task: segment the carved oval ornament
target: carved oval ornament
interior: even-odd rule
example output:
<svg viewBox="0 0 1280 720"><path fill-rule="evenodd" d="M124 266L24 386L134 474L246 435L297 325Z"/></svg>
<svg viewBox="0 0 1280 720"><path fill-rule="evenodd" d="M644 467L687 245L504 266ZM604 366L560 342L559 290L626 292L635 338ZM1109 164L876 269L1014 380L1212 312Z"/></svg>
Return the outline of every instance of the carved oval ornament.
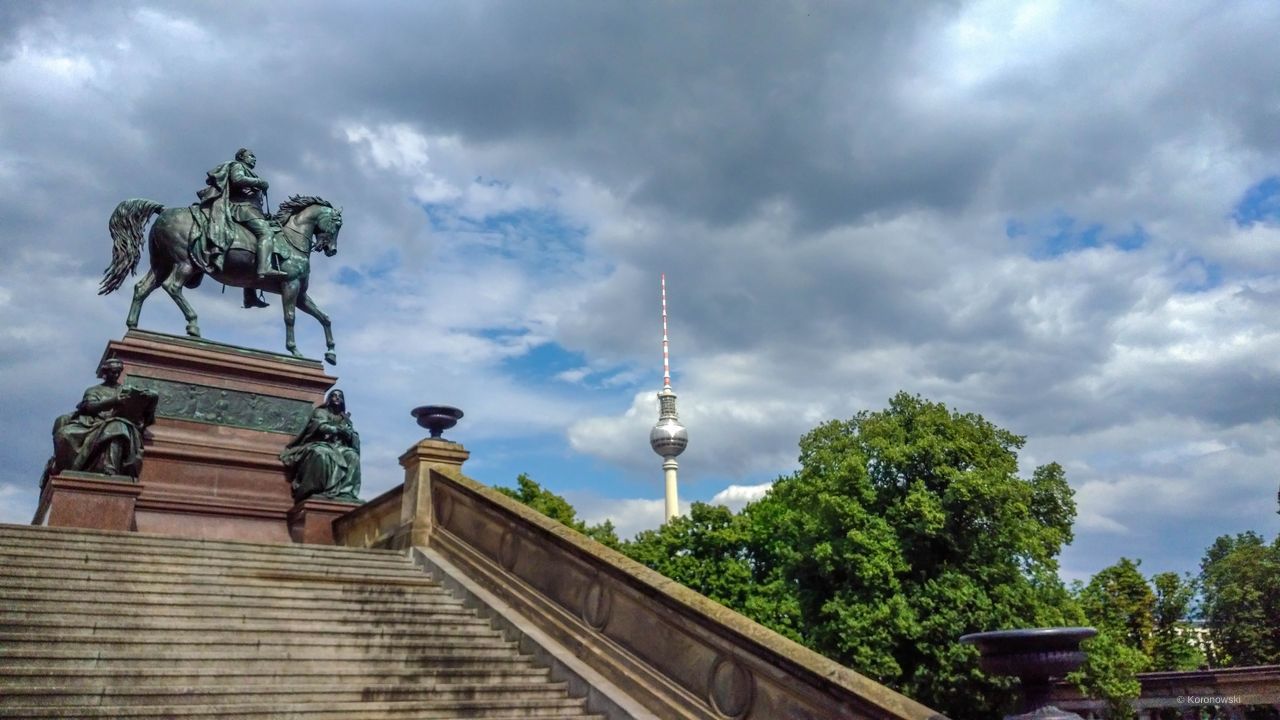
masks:
<svg viewBox="0 0 1280 720"><path fill-rule="evenodd" d="M732 720L740 720L750 712L754 699L754 679L747 669L731 658L723 657L716 662L711 671L708 686L708 702L717 713Z"/></svg>
<svg viewBox="0 0 1280 720"><path fill-rule="evenodd" d="M583 594L582 618L590 627L598 631L603 630L608 623L611 607L611 594L600 578L596 576Z"/></svg>
<svg viewBox="0 0 1280 720"><path fill-rule="evenodd" d="M447 493L437 488L433 494L433 502L436 522L439 527L447 527L453 509L452 502Z"/></svg>
<svg viewBox="0 0 1280 720"><path fill-rule="evenodd" d="M518 559L520 548L520 538L509 528L503 532L500 540L497 559L503 568L509 571L513 569Z"/></svg>

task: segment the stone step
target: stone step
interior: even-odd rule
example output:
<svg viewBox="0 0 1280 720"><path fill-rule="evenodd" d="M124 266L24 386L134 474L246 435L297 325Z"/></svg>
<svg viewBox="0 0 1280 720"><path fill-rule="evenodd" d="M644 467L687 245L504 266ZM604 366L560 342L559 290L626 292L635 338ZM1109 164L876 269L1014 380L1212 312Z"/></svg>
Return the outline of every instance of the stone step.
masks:
<svg viewBox="0 0 1280 720"><path fill-rule="evenodd" d="M227 540L190 539L131 532L112 532L24 525L0 524L0 545L9 546L32 544L42 547L104 545L119 548L121 553L138 552L140 548L149 547L174 550L197 549L201 552L228 552L247 557L257 555L308 557L348 558L356 560L374 557L405 557L404 551L283 543L277 544Z"/></svg>
<svg viewBox="0 0 1280 720"><path fill-rule="evenodd" d="M160 561L144 562L119 561L97 564L88 564L55 559L47 562L35 557L0 557L0 577L87 577L108 578L117 581L154 576L162 576L186 579L205 579L210 582L227 579L264 578L275 580L316 582L330 579L340 582L388 582L394 584L431 583L423 573L412 567L392 569L354 569L346 567L317 564L301 568L294 568L283 564L273 565L247 562L240 565L212 566L193 563L173 563Z"/></svg>
<svg viewBox="0 0 1280 720"><path fill-rule="evenodd" d="M472 614L439 616L417 613L410 615L385 615L353 613L344 622L327 616L276 618L246 617L233 615L215 616L188 614L175 616L160 614L118 615L114 614L26 613L21 610L0 610L0 625L19 625L34 634L57 632L71 633L136 632L187 634L193 633L222 632L277 634L283 636L307 634L338 635L366 633L389 634L464 634L481 637L497 633L487 621ZM15 628L4 628L13 633Z"/></svg>
<svg viewBox="0 0 1280 720"><path fill-rule="evenodd" d="M8 545L0 538L0 556L6 563L25 558L51 564L104 566L124 563L135 564L159 561L176 565L186 564L223 567L283 567L301 569L339 567L359 570L374 568L401 571L415 568L411 559L404 555L388 556L375 555L368 557L301 557L260 554L245 555L228 552L210 553L188 548L168 549L146 547L133 549L124 555L115 547L51 547L32 544L24 545Z"/></svg>
<svg viewBox="0 0 1280 720"><path fill-rule="evenodd" d="M61 568L43 568L39 565L9 564L0 567L0 585L11 584L9 578L20 584L26 579L51 578L106 584L143 582L160 583L184 583L214 585L270 585L274 587L309 587L316 584L355 584L398 585L402 587L438 587L439 584L419 574L408 573L386 574L370 574L336 570L312 571L233 569L210 570L168 565L142 565L129 569Z"/></svg>
<svg viewBox="0 0 1280 720"><path fill-rule="evenodd" d="M419 598L449 598L448 593L433 581L411 584L376 584L332 582L286 584L263 581L239 584L222 582L179 582L172 578L151 578L144 581L115 582L82 578L6 577L0 574L0 592L74 592L81 596L138 598L143 601L160 597L226 598L228 603L250 603L314 599L318 602L367 603L417 603Z"/></svg>
<svg viewBox="0 0 1280 720"><path fill-rule="evenodd" d="M257 634L246 631L203 631L184 634L179 632L134 630L95 630L76 628L28 632L0 632L0 649L16 651L24 647L54 648L79 646L96 650L102 653L127 650L164 653L206 650L237 650L248 657L275 650L305 652L316 657L343 650L354 650L366 653L388 651L448 651L456 649L500 652L518 652L517 643L505 640L496 629L484 635L473 632L454 634L431 634L429 627L417 632L316 632L298 633L278 632Z"/></svg>
<svg viewBox="0 0 1280 720"><path fill-rule="evenodd" d="M388 702L340 702L203 705L101 706L67 708L31 706L6 707L4 717L14 720L43 718L90 719L160 718L167 720L195 718L225 720L408 720L439 720L461 718L491 720L525 718L559 718L563 720L603 720L603 716L585 713L583 699L528 699L514 697L502 699Z"/></svg>
<svg viewBox="0 0 1280 720"><path fill-rule="evenodd" d="M556 681L513 641L431 579L402 552L177 539L156 536L0 525L0 718L57 718L273 720L426 720L452 718L603 720L585 710L585 700L570 698L567 683Z"/></svg>
<svg viewBox="0 0 1280 720"><path fill-rule="evenodd" d="M40 547L52 549L95 551L106 551L133 555L162 552L216 556L247 556L345 559L376 558L394 560L407 558L410 553L403 549L380 549L334 545L302 544L289 541L275 542L187 538L137 532L104 531L6 524L0 523L0 543L12 547Z"/></svg>
<svg viewBox="0 0 1280 720"><path fill-rule="evenodd" d="M257 623L298 623L310 627L318 626L347 628L357 626L385 628L390 626L428 624L434 627L448 626L453 627L488 628L490 623L459 606L448 605L435 607L399 609L326 608L280 608L272 606L252 607L206 604L202 605L164 604L84 603L71 604L0 601L0 625L20 623L30 627L50 626L71 627L107 627L116 622L152 625L161 620L173 622L203 620L205 625L216 623L222 626L239 627Z"/></svg>
<svg viewBox="0 0 1280 720"><path fill-rule="evenodd" d="M143 634L177 639L195 635L205 643L248 636L261 642L284 643L293 639L320 642L353 642L366 639L393 638L411 639L424 641L460 637L471 638L477 641L503 637L501 632L481 623L459 624L424 622L351 623L339 624L321 621L236 621L224 619L182 618L103 618L90 624L76 624L46 617L36 621L0 622L0 638L18 642L25 638L43 638L47 641L68 642L100 642L104 638L119 635L136 638Z"/></svg>
<svg viewBox="0 0 1280 720"><path fill-rule="evenodd" d="M419 591L411 596L317 598L313 595L278 593L275 597L252 593L198 593L121 592L109 589L95 589L92 601L81 591L58 588L0 588L0 608L20 609L27 612L107 613L120 615L165 613L176 614L191 614L298 617L305 616L330 617L342 614L409 615L464 608L462 601L442 592Z"/></svg>
<svg viewBox="0 0 1280 720"><path fill-rule="evenodd" d="M343 671L364 673L451 669L486 670L535 667L530 656L519 655L509 648L482 648L380 649L375 655L350 647L304 648L276 647L256 650L251 656L242 648L160 647L148 646L129 648L59 647L38 646L34 647L0 647L0 671L7 673L9 668L57 668L67 672L79 669L134 669L140 672L161 664L176 669L193 670L287 673L294 670L302 672L333 672L339 668Z"/></svg>
<svg viewBox="0 0 1280 720"><path fill-rule="evenodd" d="M73 692L55 685L38 684L24 687L7 687L0 695L0 709L14 706L83 707L98 705L125 706L258 704L283 703L343 703L378 701L411 701L490 700L517 697L526 700L564 699L567 693L567 682L516 682L500 685L456 683L444 685L348 684L335 682L273 686L174 685L165 687L132 685L81 689Z"/></svg>
<svg viewBox="0 0 1280 720"><path fill-rule="evenodd" d="M545 682L550 680L550 669L529 665L510 664L500 667L425 668L416 670L382 670L375 672L356 672L345 666L305 672L291 666L251 673L239 667L223 669L166 665L136 668L100 667L90 668L34 667L14 667L5 669L4 678L0 679L0 696L13 688L28 687L40 684L55 684L60 688L113 687L123 684L138 687L167 687L175 685L217 685L240 686L287 683L385 684L389 685L423 683L436 685L457 683L490 685L505 683Z"/></svg>

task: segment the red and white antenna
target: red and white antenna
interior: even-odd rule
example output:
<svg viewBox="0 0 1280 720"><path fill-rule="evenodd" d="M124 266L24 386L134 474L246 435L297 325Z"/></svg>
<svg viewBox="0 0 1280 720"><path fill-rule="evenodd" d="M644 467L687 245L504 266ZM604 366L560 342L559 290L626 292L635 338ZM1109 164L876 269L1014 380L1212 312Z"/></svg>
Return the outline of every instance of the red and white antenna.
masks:
<svg viewBox="0 0 1280 720"><path fill-rule="evenodd" d="M671 385L669 363L669 352L667 318L667 310L665 288L665 273L661 273L661 280L662 325L663 334L662 339L663 359L664 381L664 389L670 389Z"/></svg>

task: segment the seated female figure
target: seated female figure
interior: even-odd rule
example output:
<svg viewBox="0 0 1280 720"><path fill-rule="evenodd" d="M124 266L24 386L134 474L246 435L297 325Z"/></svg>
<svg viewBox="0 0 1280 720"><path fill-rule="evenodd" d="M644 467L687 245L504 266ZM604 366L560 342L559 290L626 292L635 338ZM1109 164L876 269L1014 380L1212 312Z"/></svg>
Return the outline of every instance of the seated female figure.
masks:
<svg viewBox="0 0 1280 720"><path fill-rule="evenodd" d="M280 455L290 481L294 500L299 502L310 497L319 497L337 500L357 501L361 482L359 450L359 437L345 408L345 397L341 390L334 390L329 393L324 404L314 410L306 426Z"/></svg>

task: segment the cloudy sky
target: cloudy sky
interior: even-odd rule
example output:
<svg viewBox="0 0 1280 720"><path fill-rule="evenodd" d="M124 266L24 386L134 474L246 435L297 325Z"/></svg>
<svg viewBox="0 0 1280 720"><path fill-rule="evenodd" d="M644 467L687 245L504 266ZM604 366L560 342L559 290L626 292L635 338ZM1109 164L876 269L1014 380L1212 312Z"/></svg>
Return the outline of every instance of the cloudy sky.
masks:
<svg viewBox="0 0 1280 720"><path fill-rule="evenodd" d="M464 3L1 3L0 18L0 521L29 522L52 419L75 405L107 340L122 336L129 290L99 299L95 284L110 255L105 221L118 200L143 196L172 206L190 203L208 168L251 146L276 202L292 193L318 194L345 208L339 255L315 260L314 297L335 318L340 377L363 440L367 498L400 481L395 457L420 436L407 411L417 403L455 404L468 414L452 435L474 452L466 470L484 482L509 485L522 470L573 501L591 521L611 516L627 534L659 522L661 461L646 445L661 380L658 274L668 274L674 384L692 443L680 462L683 499L745 501L795 466L799 435L821 421L882 407L898 389L920 394L1027 435L1023 471L1054 459L1066 467L1079 504L1076 541L1062 556L1065 578L1085 577L1122 556L1142 558L1144 571L1192 570L1214 536L1251 529L1274 536L1280 461L1280 3L1269 2ZM208 282L190 295L207 338L281 350L280 309L248 311ZM181 334L183 318L160 292L143 308L143 328ZM318 327L300 315L299 344L312 357L324 351Z"/></svg>

